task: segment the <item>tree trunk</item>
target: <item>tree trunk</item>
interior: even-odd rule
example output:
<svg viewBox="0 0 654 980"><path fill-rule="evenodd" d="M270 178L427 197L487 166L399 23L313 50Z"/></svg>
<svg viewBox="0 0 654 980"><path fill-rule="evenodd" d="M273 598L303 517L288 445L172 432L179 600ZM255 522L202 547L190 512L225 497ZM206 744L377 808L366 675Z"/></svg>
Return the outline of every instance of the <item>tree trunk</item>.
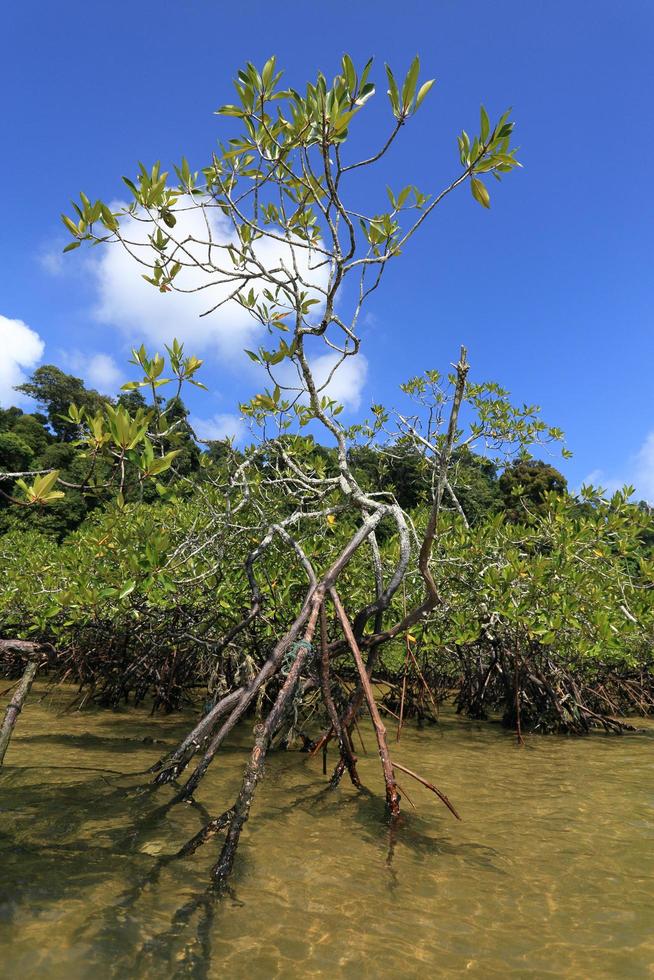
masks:
<svg viewBox="0 0 654 980"><path fill-rule="evenodd" d="M6 710L0 733L0 767L1 767L20 712L32 686L39 664L39 656L44 650L40 645L23 641L0 641L0 649L14 651L27 652L30 657L22 677L15 690L11 700Z"/></svg>

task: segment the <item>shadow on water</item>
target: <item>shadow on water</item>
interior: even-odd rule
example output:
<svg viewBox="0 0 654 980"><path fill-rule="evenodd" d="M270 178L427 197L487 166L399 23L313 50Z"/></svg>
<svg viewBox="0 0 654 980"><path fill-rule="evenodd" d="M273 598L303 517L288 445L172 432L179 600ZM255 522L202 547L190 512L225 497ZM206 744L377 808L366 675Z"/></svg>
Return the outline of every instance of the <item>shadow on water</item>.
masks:
<svg viewBox="0 0 654 980"><path fill-rule="evenodd" d="M208 865L215 860L216 852L209 848L200 851L200 871L193 883L194 892L172 913L168 925L139 945L144 930L139 916L148 913L138 907L144 894L160 885L165 874L176 877L176 854L163 855L121 896L104 920L100 936L104 944L116 945L120 939L124 947L126 927L130 924L136 947L127 954L125 962L134 962L140 975L154 975L162 963L175 964L171 976L206 977L211 963L211 931L225 907L246 906L239 898L238 879L253 872L249 851L241 852L237 859L236 885L220 896L205 884ZM390 827L386 821L383 803L367 790L346 795L325 787L315 790L315 782L293 787L297 793L295 797L257 815L258 833L265 837L294 813L301 813L319 826L329 812L345 818L351 828L353 848L359 843L371 845L375 849L387 847L386 861L378 866L374 887L382 892L387 888L390 895L397 890L398 877L393 865L393 856L398 847L408 849L418 859L446 856L480 869L502 875L507 873L494 863L496 849L472 842L457 843L445 835L433 836L433 821L413 816L404 816L400 824ZM116 968L116 976L120 975L122 966Z"/></svg>
<svg viewBox="0 0 654 980"><path fill-rule="evenodd" d="M140 738L127 736L123 737L116 737L104 735L96 735L89 732L84 732L78 735L68 735L64 733L42 734L35 735L30 738L30 742L34 745L64 745L68 749L80 749L86 751L98 750L104 752L111 752L124 753L130 749L146 745L154 745L161 746L162 753L167 743L165 740L148 737Z"/></svg>
<svg viewBox="0 0 654 980"><path fill-rule="evenodd" d="M51 772L51 777L67 769L77 776L69 783L33 781L40 767L14 768L4 773L3 822L13 822L12 832L0 837L4 889L10 897L0 905L0 920L9 925L26 906L38 913L88 891L99 889L109 880L119 886L107 908L90 910L75 929L75 941L112 951L112 976L124 976L130 963L138 976L155 975L155 964L169 963L172 976L208 977L212 928L226 902L231 907L241 904L238 886L222 897L207 888L207 875L221 841L200 850L192 862L175 860L176 849L189 834L189 819L192 815L193 832L212 817L201 803L172 807L160 801L162 793L174 793L174 786L161 788L157 794L146 792L135 776L108 777L95 771L86 779L76 778L81 769L65 767ZM370 792L335 791L304 779L284 788L281 801L257 811L257 835L269 840L292 815L317 828L330 816L349 825L352 847L369 845L375 850L388 846L390 832L385 820L383 803ZM492 867L493 849L428 833L435 822L410 815L394 831L393 849L406 848L418 857L448 855L479 866ZM150 906L157 901L156 889L162 886L168 896L180 888L185 898L171 913L163 929L160 914L153 929ZM256 872L249 847L238 854L236 878ZM384 863L380 862L376 874L378 888L385 888ZM159 857L152 854L152 844L165 850ZM37 882L26 870L40 869ZM397 886L394 869L388 887Z"/></svg>
<svg viewBox="0 0 654 980"><path fill-rule="evenodd" d="M171 808L144 790L136 777L121 775L111 781L93 771L93 777L62 784L58 782L31 782L38 771L84 773L83 767L32 767L6 769L0 781L0 822L11 830L0 834L0 864L2 868L2 886L0 892L0 926L7 929L18 924L27 909L34 916L47 915L48 910L101 888L109 881L126 887L103 911L94 906L75 931L75 942L89 942L103 949L122 951L112 967L112 975L125 977L136 963L146 976L165 948L172 947L190 930L195 932L183 942L183 954L170 976L207 977L209 941L216 897L197 881L197 896L183 903L171 918L170 927L162 935L143 942L148 909L141 915L137 906L143 892L156 886L165 868L174 860L174 852L154 860L146 845L165 823ZM199 802L184 807L185 814L194 813L196 829L210 819L210 815Z"/></svg>
<svg viewBox="0 0 654 980"><path fill-rule="evenodd" d="M7 976L82 977L249 977L340 975L345 961L352 976L390 978L416 970L488 977L538 975L641 975L654 956L645 910L654 899L654 816L650 796L654 728L618 739L534 739L520 752L502 730L447 717L439 730L403 733L399 758L442 786L462 810L463 822L458 824L431 794L408 786L419 811L408 809L393 829L387 823L375 753L360 758L361 777L370 790L358 792L344 781L336 791L326 785L315 760L293 753L273 752L239 851L232 890L219 897L208 886L209 871L222 847L221 834L190 858L174 859L181 845L233 801L241 778L251 726L246 726L212 768L193 804L170 806L175 785L152 789L143 773L186 730L186 720L151 720L151 739L137 738L146 719L96 712L58 717L47 706L37 705L21 719L21 733L0 776L0 952Z"/></svg>

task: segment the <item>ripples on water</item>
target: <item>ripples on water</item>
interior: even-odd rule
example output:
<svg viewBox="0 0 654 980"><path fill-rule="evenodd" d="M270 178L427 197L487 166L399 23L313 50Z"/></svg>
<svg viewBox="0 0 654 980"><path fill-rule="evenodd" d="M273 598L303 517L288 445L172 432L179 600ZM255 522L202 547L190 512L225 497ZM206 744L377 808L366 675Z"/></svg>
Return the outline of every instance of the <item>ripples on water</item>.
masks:
<svg viewBox="0 0 654 980"><path fill-rule="evenodd" d="M493 725L471 723L446 713L441 725L421 732L406 727L394 757L443 788L462 814L459 824L429 792L401 776L417 810L407 807L393 847L383 819L383 791L372 735L363 727L370 755L361 757L360 773L375 796L358 795L345 781L337 792L324 791L321 760L294 753L273 753L241 843L231 895L217 903L206 898L207 873L220 844L208 844L187 861L164 861L208 819L233 801L245 762L250 725L218 757L202 785L198 806L175 807L166 818L159 809L171 791L142 792L136 772L147 768L188 729L188 719L149 718L144 711L63 713L51 695L25 708L0 778L0 975L8 977L79 978L174 977L284 978L317 977L388 978L421 976L633 978L654 976L654 724L646 721L643 734L577 739L532 736L520 750L511 735ZM144 734L159 741L144 745Z"/></svg>

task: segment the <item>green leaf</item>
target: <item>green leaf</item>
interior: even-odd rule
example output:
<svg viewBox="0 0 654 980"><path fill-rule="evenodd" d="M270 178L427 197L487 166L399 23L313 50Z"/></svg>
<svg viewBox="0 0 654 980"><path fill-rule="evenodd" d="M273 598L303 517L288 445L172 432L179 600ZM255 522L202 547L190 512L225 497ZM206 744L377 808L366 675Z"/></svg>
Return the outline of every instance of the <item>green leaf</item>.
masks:
<svg viewBox="0 0 654 980"><path fill-rule="evenodd" d="M272 56L265 64L262 70L261 76L264 88L268 88L272 79L275 67L276 57Z"/></svg>
<svg viewBox="0 0 654 980"><path fill-rule="evenodd" d="M373 58L371 57L368 61L364 67L361 77L360 84L360 88L362 91L364 87L366 87L367 80L373 64Z"/></svg>
<svg viewBox="0 0 654 980"><path fill-rule="evenodd" d="M242 118L245 114L243 110L239 107L235 105L225 105L216 110L215 114L219 114L229 116L238 117Z"/></svg>
<svg viewBox="0 0 654 980"><path fill-rule="evenodd" d="M419 90L416 98L415 111L419 108L422 102L435 83L436 79L430 79L421 86Z"/></svg>
<svg viewBox="0 0 654 980"><path fill-rule="evenodd" d="M351 58L348 54L344 54L342 61L344 77L350 94L355 94L357 81L356 72Z"/></svg>
<svg viewBox="0 0 654 980"><path fill-rule="evenodd" d="M43 496L49 492L56 483L59 475L59 470L54 470L49 473L39 476L35 478L33 486L34 492L39 496Z"/></svg>
<svg viewBox="0 0 654 980"><path fill-rule="evenodd" d="M490 123L489 118L484 106L481 104L480 111L480 134L482 143L486 143L490 132Z"/></svg>
<svg viewBox="0 0 654 980"><path fill-rule="evenodd" d="M475 177L471 177L471 191L474 198L479 203L486 208L490 208L490 196L486 187L480 179Z"/></svg>
<svg viewBox="0 0 654 980"><path fill-rule="evenodd" d="M412 189L412 185L409 185L403 189L398 196L397 201L397 207L400 208L404 205Z"/></svg>
<svg viewBox="0 0 654 980"><path fill-rule="evenodd" d="M407 112L412 104L416 89L417 82L420 69L420 64L419 57L416 55L412 62L402 87L402 102L404 112Z"/></svg>
<svg viewBox="0 0 654 980"><path fill-rule="evenodd" d="M150 476L159 474L170 468L174 459L180 454L181 450L176 450L169 452L164 456L156 459L147 466L147 474Z"/></svg>
<svg viewBox="0 0 654 980"><path fill-rule="evenodd" d="M344 113L343 115L339 116L334 125L334 130L337 134L341 132L347 127L353 116L359 111L358 107L352 110Z"/></svg>
<svg viewBox="0 0 654 980"><path fill-rule="evenodd" d="M362 81L356 101L356 106L363 106L374 93L375 91L375 87L371 82L364 85Z"/></svg>
<svg viewBox="0 0 654 980"><path fill-rule="evenodd" d="M399 119L400 113L400 100L398 87L390 68L386 63L385 68L389 85L388 93L393 110L394 115Z"/></svg>
<svg viewBox="0 0 654 980"><path fill-rule="evenodd" d="M69 231L77 238L79 235L78 227L67 215L63 214L61 216L62 221Z"/></svg>
<svg viewBox="0 0 654 980"><path fill-rule="evenodd" d="M115 217L109 208L105 205L98 202L100 205L100 212L104 225L110 230L115 232L118 228L118 223Z"/></svg>

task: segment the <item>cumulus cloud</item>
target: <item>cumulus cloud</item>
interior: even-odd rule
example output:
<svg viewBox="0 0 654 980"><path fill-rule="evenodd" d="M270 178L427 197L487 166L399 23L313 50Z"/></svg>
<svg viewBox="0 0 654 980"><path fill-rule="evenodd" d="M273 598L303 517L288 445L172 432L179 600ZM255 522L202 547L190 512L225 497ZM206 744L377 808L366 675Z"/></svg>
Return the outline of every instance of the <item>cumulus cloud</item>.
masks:
<svg viewBox="0 0 654 980"><path fill-rule="evenodd" d="M635 487L635 499L643 499L654 506L654 431L650 431L647 435L638 451L624 466L624 475L619 477L613 476L600 469L595 470L588 474L583 483L602 487L610 493L614 493L625 485L631 485Z"/></svg>
<svg viewBox="0 0 654 980"><path fill-rule="evenodd" d="M634 483L640 495L650 503L654 505L654 430L647 435L647 436L636 456L635 465L635 474Z"/></svg>
<svg viewBox="0 0 654 980"><path fill-rule="evenodd" d="M162 293L141 277L149 269L139 265L120 244L99 249L100 257L94 264L98 298L95 313L100 321L116 327L132 341L143 338L159 346L175 337L186 342L188 350L194 353L214 350L230 366L241 362L243 348L251 345L260 328L243 307L231 300L205 316L200 316L224 300L236 289L237 283L211 282L217 278L201 270L183 268L174 282L186 291ZM206 243L209 238L202 210L191 208L178 214L176 226L171 233L177 242L186 242L189 236ZM215 247L234 240L228 222L217 209L208 209L206 213L214 245L212 256L224 266L231 262L226 252ZM267 269L279 268L282 260L287 268L292 269L291 251L284 243L261 238L256 245L257 260ZM135 244L131 249L140 259L151 262L156 254L147 241L149 225L127 217L121 225L124 237ZM307 282L324 288L327 278L327 268L311 269L316 260L304 249L295 249L299 272ZM209 246L187 243L187 247L197 259L206 262L209 257ZM247 291L252 287L257 294L259 284L256 280L247 283Z"/></svg>
<svg viewBox="0 0 654 980"><path fill-rule="evenodd" d="M89 386L98 390L103 394L114 395L125 380L125 372L120 369L113 357L105 353L88 354L78 350L60 352L60 364L68 371L82 377Z"/></svg>
<svg viewBox="0 0 654 980"><path fill-rule="evenodd" d="M582 485L590 485L594 487L602 487L607 493L612 494L622 489L627 481L616 478L610 477L605 471L600 468L596 468L587 475L582 482Z"/></svg>
<svg viewBox="0 0 654 980"><path fill-rule="evenodd" d="M218 413L208 418L191 417L190 423L198 438L204 440L217 440L232 439L236 442L242 441L246 432L245 421L239 415L228 413Z"/></svg>
<svg viewBox="0 0 654 980"><path fill-rule="evenodd" d="M336 370L330 380L330 375L339 359L339 355L334 351L311 360L311 367L317 386L321 387L329 380L326 389L322 393L342 404L348 409L355 411L359 408L367 376L368 363L366 357L360 354L354 357L347 358Z"/></svg>
<svg viewBox="0 0 654 980"><path fill-rule="evenodd" d="M8 406L15 403L22 398L12 389L26 380L25 370L35 367L41 359L45 345L39 334L21 320L8 318L0 315L0 401L0 405Z"/></svg>
<svg viewBox="0 0 654 980"><path fill-rule="evenodd" d="M45 248L38 256L38 260L41 267L48 275L55 277L59 277L64 274L65 268L64 262L66 257L61 247Z"/></svg>
<svg viewBox="0 0 654 980"><path fill-rule="evenodd" d="M244 354L243 349L276 344L237 302L228 299L243 283L218 281L205 271L183 268L174 282L185 291L162 293L143 279L156 255L147 238L151 225L126 216L121 223L122 234L130 244L131 256L119 243L94 250L91 269L95 290L94 314L97 320L118 330L131 343L145 342L160 350L175 337L186 343L186 351L216 361L228 373L237 371L251 381L255 391L261 382L257 377L258 370ZM198 259L206 262L211 257L222 265L231 267L231 261L224 249L216 248L233 242L233 231L227 219L216 209L189 208L177 212L177 224L170 234ZM292 249L284 243L263 238L256 242L256 258L265 269L293 271L293 256L310 297L320 300L328 279L328 268L304 248ZM348 360L338 369L326 393L353 411L359 407L367 372L367 361L360 356ZM312 362L319 385L324 382L335 364L338 355L330 352L313 358ZM224 423L233 428L235 416L219 414L203 422L211 426L212 438L222 438ZM85 358L82 366L70 362L71 366L99 388L104 385L90 375L90 366ZM116 377L115 367L107 359L102 366L98 362L96 376ZM259 280L249 281L243 290L258 293L264 284ZM292 385L294 377L291 368L285 380ZM210 250L205 217L208 221L212 245ZM312 308L318 317L322 305ZM115 201L111 206L118 210L122 205ZM241 438L242 425L235 432ZM140 265L134 256L147 264Z"/></svg>
<svg viewBox="0 0 654 980"><path fill-rule="evenodd" d="M85 377L91 385L104 393L113 393L117 391L125 380L124 374L111 356L103 353L97 353L89 359Z"/></svg>
<svg viewBox="0 0 654 980"><path fill-rule="evenodd" d="M367 376L368 362L364 355L360 354L346 358L340 365L341 356L336 352L331 352L317 356L309 356L308 360L319 394L335 400L348 410L356 411L360 406ZM274 371L273 377L282 387L296 393L304 388L304 383L298 367L284 360ZM305 393L301 399L305 404L309 398Z"/></svg>

